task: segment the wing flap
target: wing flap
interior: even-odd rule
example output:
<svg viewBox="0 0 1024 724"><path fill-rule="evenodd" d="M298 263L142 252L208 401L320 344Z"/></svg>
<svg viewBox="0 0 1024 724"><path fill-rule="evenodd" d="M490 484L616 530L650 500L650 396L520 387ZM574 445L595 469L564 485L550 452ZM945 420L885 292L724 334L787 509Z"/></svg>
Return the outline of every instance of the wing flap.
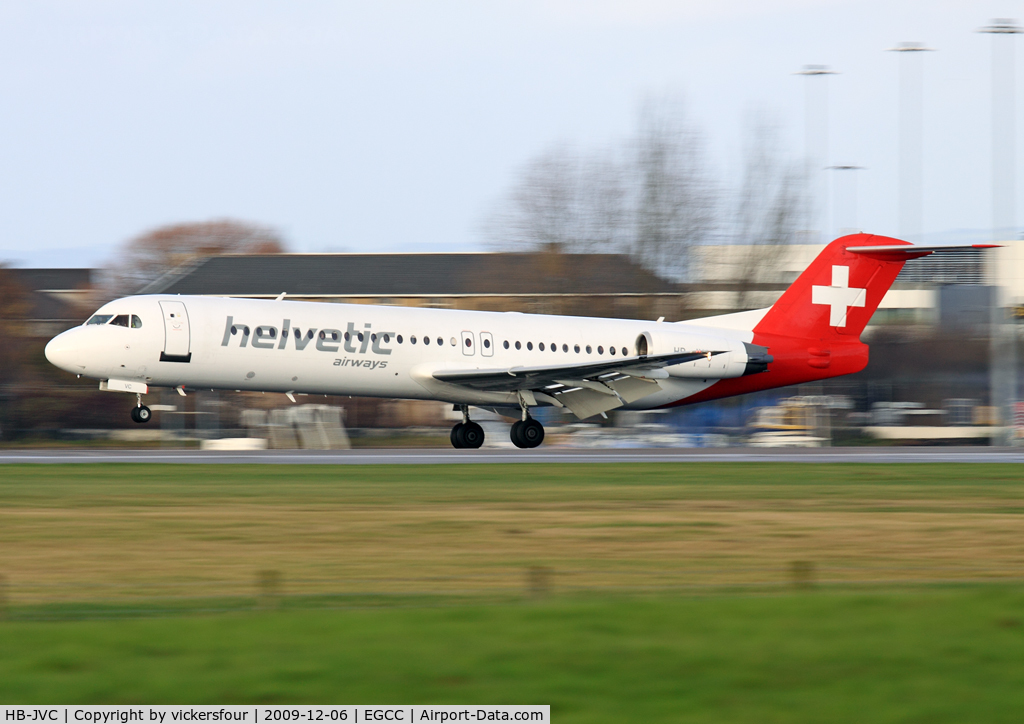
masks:
<svg viewBox="0 0 1024 724"><path fill-rule="evenodd" d="M607 395L589 389L581 388L558 394L558 400L581 420L622 406L624 402L615 394Z"/></svg>

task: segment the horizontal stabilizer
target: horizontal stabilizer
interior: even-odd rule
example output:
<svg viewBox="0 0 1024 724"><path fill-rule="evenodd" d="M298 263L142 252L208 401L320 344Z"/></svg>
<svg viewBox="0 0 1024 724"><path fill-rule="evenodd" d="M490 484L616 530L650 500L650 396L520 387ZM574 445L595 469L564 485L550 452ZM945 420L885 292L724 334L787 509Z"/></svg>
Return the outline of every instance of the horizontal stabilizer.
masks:
<svg viewBox="0 0 1024 724"><path fill-rule="evenodd" d="M888 260L908 260L922 257L935 253L981 249L999 248L999 244L975 244L971 245L893 245L853 246L847 247L847 252Z"/></svg>

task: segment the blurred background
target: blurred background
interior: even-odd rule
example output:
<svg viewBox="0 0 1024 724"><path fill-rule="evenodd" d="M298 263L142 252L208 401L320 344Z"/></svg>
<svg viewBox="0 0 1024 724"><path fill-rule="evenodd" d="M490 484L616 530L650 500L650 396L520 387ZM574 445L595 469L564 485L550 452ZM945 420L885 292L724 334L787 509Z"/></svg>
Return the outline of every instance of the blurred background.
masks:
<svg viewBox="0 0 1024 724"><path fill-rule="evenodd" d="M894 443L1012 445L1024 443L1019 361L1024 310L1024 243L1016 214L1019 205L1020 27L1011 2L860 2L586 3L564 0L544 3L376 3L370 8L310 2L299 9L268 3L180 3L167 7L110 2L87 8L64 2L0 7L0 78L8 104L0 123L3 154L0 266L0 445L131 445L337 448L376 445L446 446L455 415L442 404L365 399L170 391L148 398L156 420L143 428L127 420L127 399L50 368L41 352L48 338L81 322L106 299L139 292L275 297L321 301L679 320L771 305L829 239L861 230L928 244L1001 243L1001 249L969 251L908 263L868 328L871 364L857 376L669 411L612 414L608 421L580 423L553 410L542 411L553 446L814 446ZM510 445L501 419L486 420L488 446Z"/></svg>

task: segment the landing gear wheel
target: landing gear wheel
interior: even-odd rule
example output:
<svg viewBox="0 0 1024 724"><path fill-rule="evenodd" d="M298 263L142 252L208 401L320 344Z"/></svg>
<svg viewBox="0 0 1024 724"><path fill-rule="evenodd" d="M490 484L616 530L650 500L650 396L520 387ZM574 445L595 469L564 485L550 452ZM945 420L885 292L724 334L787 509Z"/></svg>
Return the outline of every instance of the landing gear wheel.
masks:
<svg viewBox="0 0 1024 724"><path fill-rule="evenodd" d="M538 446L543 442L544 436L544 428L539 422L532 418L525 420L521 420L514 423L510 430L510 438L514 445L521 449L534 448Z"/></svg>
<svg viewBox="0 0 1024 724"><path fill-rule="evenodd" d="M530 448L538 447L543 441L545 435L543 425L534 419L529 418L524 421L520 421L520 426L518 434L520 440L524 443L521 447Z"/></svg>
<svg viewBox="0 0 1024 724"><path fill-rule="evenodd" d="M482 427L476 422L470 421L463 424L458 436L464 448L477 449L483 444L485 436Z"/></svg>
<svg viewBox="0 0 1024 724"><path fill-rule="evenodd" d="M465 447L460 436L465 424L460 422L453 426L450 435L450 439L451 443L454 448L461 448Z"/></svg>
<svg viewBox="0 0 1024 724"><path fill-rule="evenodd" d="M510 438L513 444L518 448L522 449L527 447L527 446L520 436L520 432L524 421L519 420L513 423L510 429Z"/></svg>
<svg viewBox="0 0 1024 724"><path fill-rule="evenodd" d="M143 405L131 409L131 418L134 422L142 424L143 423L147 423L151 420L152 414L151 409Z"/></svg>

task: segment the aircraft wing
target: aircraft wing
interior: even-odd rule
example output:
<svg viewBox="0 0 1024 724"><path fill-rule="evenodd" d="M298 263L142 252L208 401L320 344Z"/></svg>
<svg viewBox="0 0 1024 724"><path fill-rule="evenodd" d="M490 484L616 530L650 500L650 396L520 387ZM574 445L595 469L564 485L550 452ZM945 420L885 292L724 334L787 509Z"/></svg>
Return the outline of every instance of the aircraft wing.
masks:
<svg viewBox="0 0 1024 724"><path fill-rule="evenodd" d="M582 419L632 402L660 390L656 380L668 377L663 368L725 353L724 351L695 351L691 352L629 357L574 364L459 370L440 370L431 375L439 381L466 386L480 391L517 392L536 401L547 402L559 407L567 407Z"/></svg>

